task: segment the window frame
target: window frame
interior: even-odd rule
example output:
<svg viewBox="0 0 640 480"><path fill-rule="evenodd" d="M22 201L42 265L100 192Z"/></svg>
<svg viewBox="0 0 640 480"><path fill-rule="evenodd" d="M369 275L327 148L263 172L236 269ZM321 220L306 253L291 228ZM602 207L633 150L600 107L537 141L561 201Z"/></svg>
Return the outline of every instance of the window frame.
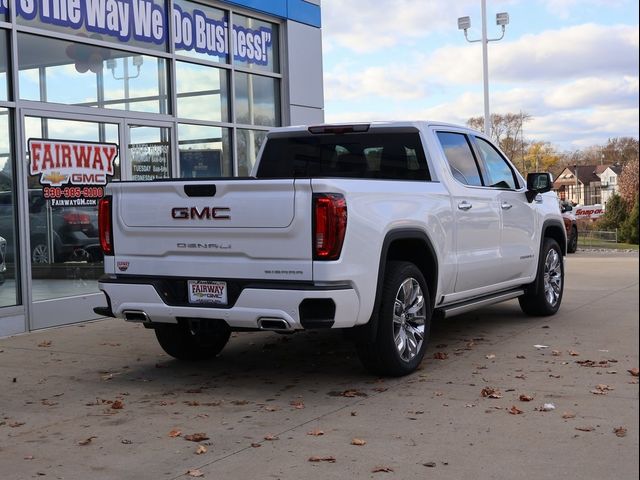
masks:
<svg viewBox="0 0 640 480"><path fill-rule="evenodd" d="M477 151L475 146L469 137L469 133L465 131L458 131L451 129L436 129L434 132L444 158L448 167L448 172L456 183L467 188L488 188L485 182L485 178L486 174L484 170L484 163L479 161L479 152ZM451 170L452 166L447 156L443 145L438 135L440 133L460 135L464 137L470 150L476 166L481 185L475 185L464 183L457 179Z"/></svg>

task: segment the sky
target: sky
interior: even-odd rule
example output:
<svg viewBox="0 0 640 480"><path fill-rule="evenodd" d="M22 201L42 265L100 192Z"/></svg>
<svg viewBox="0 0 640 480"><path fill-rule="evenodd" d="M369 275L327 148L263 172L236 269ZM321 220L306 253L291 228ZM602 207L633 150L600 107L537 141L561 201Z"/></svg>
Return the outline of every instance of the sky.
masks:
<svg viewBox="0 0 640 480"><path fill-rule="evenodd" d="M503 39L488 45L490 105L491 113L527 113L532 117L524 126L525 139L550 142L562 152L606 143L608 138L623 136L639 137L639 37L637 0L487 0L487 27L489 39L499 37L502 31L495 23L496 12L509 12L510 21ZM327 122L390 120L435 120L463 124L471 117L484 115L481 43L467 43L462 32L457 29L457 17L471 16L470 39L481 38L481 0L322 0L322 12L325 118Z"/></svg>

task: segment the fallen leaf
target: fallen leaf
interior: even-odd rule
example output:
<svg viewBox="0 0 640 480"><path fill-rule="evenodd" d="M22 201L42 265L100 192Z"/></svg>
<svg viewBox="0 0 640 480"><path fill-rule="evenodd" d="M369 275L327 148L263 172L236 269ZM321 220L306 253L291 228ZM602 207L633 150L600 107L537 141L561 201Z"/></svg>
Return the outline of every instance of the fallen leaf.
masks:
<svg viewBox="0 0 640 480"><path fill-rule="evenodd" d="M174 438L181 436L182 432L181 431L177 429L174 429L170 431L168 435L169 437Z"/></svg>
<svg viewBox="0 0 640 480"><path fill-rule="evenodd" d="M552 403L546 403L542 406L536 409L537 410L543 412L547 412L552 411L556 409L555 405Z"/></svg>
<svg viewBox="0 0 640 480"><path fill-rule="evenodd" d="M111 408L114 409L122 409L124 408L124 404L121 400L117 399L111 404Z"/></svg>
<svg viewBox="0 0 640 480"><path fill-rule="evenodd" d="M522 355L517 355L516 358L519 359L526 359L526 356Z"/></svg>
<svg viewBox="0 0 640 480"><path fill-rule="evenodd" d="M279 407L275 406L264 406L265 410L270 412L274 412L279 410Z"/></svg>
<svg viewBox="0 0 640 480"><path fill-rule="evenodd" d="M528 402L533 400L534 398L534 397L524 394L522 394L519 396L519 400L523 402Z"/></svg>
<svg viewBox="0 0 640 480"><path fill-rule="evenodd" d="M336 461L335 457L331 456L322 457L312 456L313 457L309 457L308 461L311 462L324 462L335 463Z"/></svg>
<svg viewBox="0 0 640 480"><path fill-rule="evenodd" d="M380 393L384 392L388 390L388 387L384 387L381 386L373 388L373 390Z"/></svg>
<svg viewBox="0 0 640 480"><path fill-rule="evenodd" d="M186 473L187 476L199 478L204 476L204 473L197 469L189 469Z"/></svg>
<svg viewBox="0 0 640 480"><path fill-rule="evenodd" d="M634 367L634 368L626 370L633 376L636 377L640 376L639 375L640 370L639 369Z"/></svg>
<svg viewBox="0 0 640 480"><path fill-rule="evenodd" d="M592 426L582 426L578 427L575 427L576 430L586 432L590 432L595 430L596 429Z"/></svg>
<svg viewBox="0 0 640 480"><path fill-rule="evenodd" d="M8 424L9 427L14 428L21 427L19 426L25 425L25 422L20 422L16 421Z"/></svg>
<svg viewBox="0 0 640 480"><path fill-rule="evenodd" d="M35 457L32 455L27 455L22 458L25 460L33 460Z"/></svg>
<svg viewBox="0 0 640 480"><path fill-rule="evenodd" d="M518 374L520 375L516 375L515 378L522 379L526 379L526 376L523 374Z"/></svg>
<svg viewBox="0 0 640 480"><path fill-rule="evenodd" d="M613 431L617 437L625 437L627 433L627 429L624 427L620 426L613 429Z"/></svg>
<svg viewBox="0 0 640 480"><path fill-rule="evenodd" d="M499 390L493 387L484 387L481 391L482 398L483 397L487 397L493 399L498 399L502 398L503 395L501 394Z"/></svg>
<svg viewBox="0 0 640 480"><path fill-rule="evenodd" d="M426 462L422 464L422 465L426 467L433 468L437 466L436 462Z"/></svg>
<svg viewBox="0 0 640 480"><path fill-rule="evenodd" d="M581 355L577 352L573 350L569 350L568 352L570 356L578 356Z"/></svg>
<svg viewBox="0 0 640 480"><path fill-rule="evenodd" d="M231 401L231 404L238 406L246 405L250 403L249 401L243 400L233 400L235 401Z"/></svg>
<svg viewBox="0 0 640 480"><path fill-rule="evenodd" d="M333 396L340 396L349 398L358 397L365 397L369 396L366 393L356 389L348 389L341 392L330 392L329 394Z"/></svg>
<svg viewBox="0 0 640 480"><path fill-rule="evenodd" d="M436 352L433 354L433 358L439 360L444 360L448 359L448 354L445 352Z"/></svg>
<svg viewBox="0 0 640 480"><path fill-rule="evenodd" d="M261 447L261 444L259 443L251 443L250 447L251 446L253 448L257 448Z"/></svg>
<svg viewBox="0 0 640 480"><path fill-rule="evenodd" d="M496 357L496 355L494 354L489 354L484 357L487 359L495 359Z"/></svg>
<svg viewBox="0 0 640 480"><path fill-rule="evenodd" d="M595 389L591 390L591 393L598 395L607 395L609 391L614 390L614 388L609 386L605 384L599 384L595 386Z"/></svg>
<svg viewBox="0 0 640 480"><path fill-rule="evenodd" d="M275 436L271 434L269 434L264 437L264 440L271 441L279 440L279 437Z"/></svg>
<svg viewBox="0 0 640 480"><path fill-rule="evenodd" d="M523 411L518 408L515 405L508 409L509 414L516 415L524 413Z"/></svg>
<svg viewBox="0 0 640 480"><path fill-rule="evenodd" d="M38 343L37 347L38 346L39 347L47 348L45 347L50 347L52 344L52 342L48 340Z"/></svg>
<svg viewBox="0 0 640 480"><path fill-rule="evenodd" d="M290 404L294 409L304 409L305 407L304 402L300 400L293 400L295 401L291 401Z"/></svg>
<svg viewBox="0 0 640 480"><path fill-rule="evenodd" d="M208 452L206 446L202 445L198 445L197 450L196 448L195 454L200 455Z"/></svg>
<svg viewBox="0 0 640 480"><path fill-rule="evenodd" d="M385 466L376 466L372 471L372 473L377 473L381 472L386 473L394 472L394 471L391 467Z"/></svg>
<svg viewBox="0 0 640 480"><path fill-rule="evenodd" d="M533 348L540 349L545 349L549 348L549 346L538 344L533 346L535 347Z"/></svg>
<svg viewBox="0 0 640 480"><path fill-rule="evenodd" d="M317 429L307 432L307 435L316 436L320 436L324 435L324 431L323 431L319 429Z"/></svg>
<svg viewBox="0 0 640 480"><path fill-rule="evenodd" d="M576 417L576 414L573 412L568 411L563 413L562 416L563 419L572 419Z"/></svg>
<svg viewBox="0 0 640 480"><path fill-rule="evenodd" d="M560 356L563 354L560 351L556 350L552 350L552 356Z"/></svg>
<svg viewBox="0 0 640 480"><path fill-rule="evenodd" d="M183 403L188 406L198 406L201 404L197 401L184 401Z"/></svg>
<svg viewBox="0 0 640 480"><path fill-rule="evenodd" d="M366 445L367 442L365 440L357 438L353 438L351 442L351 445L360 446L362 446Z"/></svg>
<svg viewBox="0 0 640 480"><path fill-rule="evenodd" d="M201 442L209 439L209 437L205 434L207 433L196 433L192 434L186 435L184 437L185 440L195 442Z"/></svg>
<svg viewBox="0 0 640 480"><path fill-rule="evenodd" d="M98 438L96 436L93 436L89 437L84 440L78 442L78 445L85 446L90 444L94 438Z"/></svg>
<svg viewBox="0 0 640 480"><path fill-rule="evenodd" d="M129 445L133 443L131 440L127 439L123 439L122 441L121 439L121 443L127 445Z"/></svg>

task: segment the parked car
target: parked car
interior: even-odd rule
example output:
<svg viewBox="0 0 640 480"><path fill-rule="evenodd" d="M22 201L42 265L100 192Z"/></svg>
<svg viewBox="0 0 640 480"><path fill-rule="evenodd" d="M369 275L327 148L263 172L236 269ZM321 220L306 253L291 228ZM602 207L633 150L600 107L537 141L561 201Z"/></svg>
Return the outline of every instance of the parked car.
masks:
<svg viewBox="0 0 640 480"><path fill-rule="evenodd" d="M86 260L94 262L102 261L102 254L99 247L97 224L97 213L90 208L62 207L51 207L51 221L55 262L63 262L71 260ZM48 212L46 199L42 196L42 190L29 190L29 220L31 261L35 264L45 264L50 262L49 245L49 238L47 218ZM0 197L0 233L6 240L6 261L13 261L15 247L14 242L14 208L12 192L1 192Z"/></svg>
<svg viewBox="0 0 640 480"><path fill-rule="evenodd" d="M560 201L560 207L566 231L567 239L567 253L574 253L577 251L578 239L578 231L576 218L573 212L573 206L567 201Z"/></svg>

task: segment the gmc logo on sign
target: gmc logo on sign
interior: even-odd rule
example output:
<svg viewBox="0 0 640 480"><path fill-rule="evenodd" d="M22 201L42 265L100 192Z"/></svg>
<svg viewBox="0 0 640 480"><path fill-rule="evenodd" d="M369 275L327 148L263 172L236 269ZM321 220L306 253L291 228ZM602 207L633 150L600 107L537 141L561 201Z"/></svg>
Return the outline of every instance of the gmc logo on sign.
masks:
<svg viewBox="0 0 640 480"><path fill-rule="evenodd" d="M171 215L173 219L207 220L211 219L218 220L229 220L230 216L228 212L230 212L230 209L225 207L204 207L200 209L197 207L176 207L171 209Z"/></svg>

